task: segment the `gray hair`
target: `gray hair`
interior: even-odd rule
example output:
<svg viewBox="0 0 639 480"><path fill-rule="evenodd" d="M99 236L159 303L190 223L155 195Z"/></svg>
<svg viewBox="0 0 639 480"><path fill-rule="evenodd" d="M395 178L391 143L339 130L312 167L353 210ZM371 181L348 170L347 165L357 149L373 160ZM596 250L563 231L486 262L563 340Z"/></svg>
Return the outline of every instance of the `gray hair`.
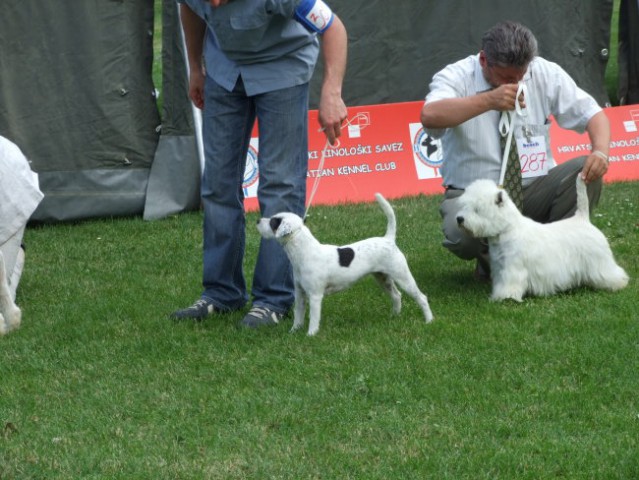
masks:
<svg viewBox="0 0 639 480"><path fill-rule="evenodd" d="M529 29L521 24L509 21L505 21L497 24L486 32L482 38L482 48L489 66L510 67L525 68L538 53L537 42L535 37Z"/></svg>

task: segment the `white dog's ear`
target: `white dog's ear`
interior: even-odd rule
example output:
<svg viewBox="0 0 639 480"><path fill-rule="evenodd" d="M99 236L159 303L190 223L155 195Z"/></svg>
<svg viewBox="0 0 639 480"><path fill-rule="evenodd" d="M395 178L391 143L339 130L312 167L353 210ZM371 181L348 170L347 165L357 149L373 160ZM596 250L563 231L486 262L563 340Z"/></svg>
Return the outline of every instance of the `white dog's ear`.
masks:
<svg viewBox="0 0 639 480"><path fill-rule="evenodd" d="M271 229L274 233L276 238L280 238L290 234L291 232L291 225L282 218L280 217L272 217L269 222Z"/></svg>
<svg viewBox="0 0 639 480"><path fill-rule="evenodd" d="M503 196L503 191L499 191L497 194L495 202L495 204L499 207L503 206L504 201Z"/></svg>

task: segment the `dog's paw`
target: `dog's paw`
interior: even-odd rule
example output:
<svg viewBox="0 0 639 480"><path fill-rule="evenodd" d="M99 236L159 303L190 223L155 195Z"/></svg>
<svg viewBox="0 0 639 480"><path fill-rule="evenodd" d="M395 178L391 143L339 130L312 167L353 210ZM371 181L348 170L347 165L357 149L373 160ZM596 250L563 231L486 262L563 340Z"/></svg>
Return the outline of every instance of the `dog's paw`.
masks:
<svg viewBox="0 0 639 480"><path fill-rule="evenodd" d="M307 335L308 337L314 336L318 333L319 329L320 328L317 328L313 329L309 329Z"/></svg>
<svg viewBox="0 0 639 480"><path fill-rule="evenodd" d="M5 335L8 331L7 325L5 321L4 317L0 312L0 336L1 336Z"/></svg>
<svg viewBox="0 0 639 480"><path fill-rule="evenodd" d="M514 282L508 283L501 281L493 284L490 300L495 302L499 302L507 300L512 300L518 302L522 302L525 291L526 290Z"/></svg>
<svg viewBox="0 0 639 480"><path fill-rule="evenodd" d="M21 311L19 307L15 306L16 307L10 309L10 312L5 312L6 316L5 320L7 327L7 331L10 331L16 329L20 326L21 320Z"/></svg>
<svg viewBox="0 0 639 480"><path fill-rule="evenodd" d="M512 295L497 295L493 294L492 296L491 294L490 300L494 302L501 302L505 301L510 300L520 303L524 300L522 296Z"/></svg>

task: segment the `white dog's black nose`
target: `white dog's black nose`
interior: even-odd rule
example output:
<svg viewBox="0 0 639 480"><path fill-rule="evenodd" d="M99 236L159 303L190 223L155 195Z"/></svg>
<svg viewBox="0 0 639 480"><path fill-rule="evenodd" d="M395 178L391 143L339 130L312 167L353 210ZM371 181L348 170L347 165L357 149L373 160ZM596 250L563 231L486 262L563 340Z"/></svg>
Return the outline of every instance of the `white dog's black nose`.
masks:
<svg viewBox="0 0 639 480"><path fill-rule="evenodd" d="M464 217L462 216L458 216L457 215L456 220L458 224L458 225L462 225L464 221Z"/></svg>

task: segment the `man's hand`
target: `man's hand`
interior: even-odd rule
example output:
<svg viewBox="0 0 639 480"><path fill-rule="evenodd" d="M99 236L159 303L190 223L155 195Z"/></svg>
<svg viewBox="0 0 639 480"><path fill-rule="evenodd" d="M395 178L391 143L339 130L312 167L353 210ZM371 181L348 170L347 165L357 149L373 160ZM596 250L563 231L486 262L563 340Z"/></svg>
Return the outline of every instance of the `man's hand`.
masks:
<svg viewBox="0 0 639 480"><path fill-rule="evenodd" d="M195 106L200 109L203 109L204 105L204 94L205 74L200 68L190 69L189 82L189 97Z"/></svg>
<svg viewBox="0 0 639 480"><path fill-rule="evenodd" d="M347 117L347 109L340 95L330 94L322 94L319 106L319 122L330 144L334 145L337 138L341 136L342 123Z"/></svg>
<svg viewBox="0 0 639 480"><path fill-rule="evenodd" d="M599 151L593 151L586 159L581 174L586 184L590 183L604 176L608 170L609 163L606 155Z"/></svg>
<svg viewBox="0 0 639 480"><path fill-rule="evenodd" d="M485 93L489 99L491 110L504 111L511 111L515 109L515 105L518 88L518 84L504 84ZM519 104L522 109L526 107L523 91L519 97Z"/></svg>

